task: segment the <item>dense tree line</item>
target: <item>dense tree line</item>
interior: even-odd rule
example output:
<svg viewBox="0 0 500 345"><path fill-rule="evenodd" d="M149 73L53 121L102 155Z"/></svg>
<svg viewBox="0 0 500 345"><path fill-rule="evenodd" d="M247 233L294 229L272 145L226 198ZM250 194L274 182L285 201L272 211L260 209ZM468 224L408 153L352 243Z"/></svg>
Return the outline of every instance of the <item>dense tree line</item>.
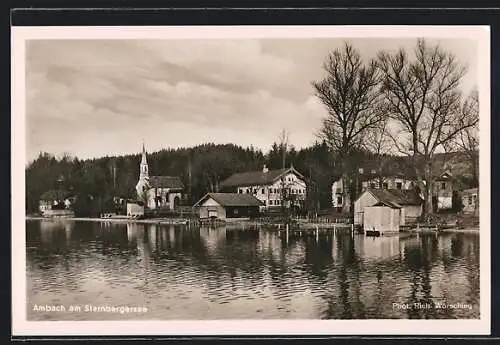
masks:
<svg viewBox="0 0 500 345"><path fill-rule="evenodd" d="M48 153L41 153L26 169L26 207L28 212L36 212L41 194L52 189L63 189L70 194L78 196L77 205L85 213L92 209L93 200L105 205L114 196L132 199L136 197L135 186L139 177L140 154L120 156L108 156L100 158L83 160L67 155L59 159ZM212 144L204 144L190 148L166 149L148 154L148 160L150 175L164 175L179 176L185 186L185 192L189 198L188 203L193 203L208 192L218 191L220 183L234 173L239 172L261 170L265 164L270 169L281 169L283 153L279 144L275 143L267 154L254 148L244 148L231 144L220 145ZM316 201L310 201L311 205L327 207L331 200L330 187L334 177L334 165L326 143L318 143L310 147L298 150L288 146L285 163L286 167L293 166L315 185L309 194Z"/></svg>

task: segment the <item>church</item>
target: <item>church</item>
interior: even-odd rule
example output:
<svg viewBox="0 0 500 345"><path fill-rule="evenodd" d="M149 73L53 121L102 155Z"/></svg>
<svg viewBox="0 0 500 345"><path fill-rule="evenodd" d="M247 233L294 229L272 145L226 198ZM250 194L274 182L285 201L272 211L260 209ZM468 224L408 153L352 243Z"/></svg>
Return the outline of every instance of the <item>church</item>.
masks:
<svg viewBox="0 0 500 345"><path fill-rule="evenodd" d="M141 163L140 164L140 173L139 180L136 186L137 197L140 201L144 202L146 207L150 209L163 209L174 210L179 204L182 198L182 193L184 189L184 185L178 176L149 176L149 170L145 148L143 143Z"/></svg>

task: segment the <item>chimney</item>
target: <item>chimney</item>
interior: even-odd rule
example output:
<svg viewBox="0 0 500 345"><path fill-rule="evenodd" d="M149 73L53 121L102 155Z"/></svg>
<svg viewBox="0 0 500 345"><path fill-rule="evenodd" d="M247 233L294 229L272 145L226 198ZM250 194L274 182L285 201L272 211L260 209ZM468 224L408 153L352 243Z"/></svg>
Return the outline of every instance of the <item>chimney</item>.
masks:
<svg viewBox="0 0 500 345"><path fill-rule="evenodd" d="M262 172L265 173L267 173L269 171L267 167L266 168L266 164L265 166L264 164Z"/></svg>

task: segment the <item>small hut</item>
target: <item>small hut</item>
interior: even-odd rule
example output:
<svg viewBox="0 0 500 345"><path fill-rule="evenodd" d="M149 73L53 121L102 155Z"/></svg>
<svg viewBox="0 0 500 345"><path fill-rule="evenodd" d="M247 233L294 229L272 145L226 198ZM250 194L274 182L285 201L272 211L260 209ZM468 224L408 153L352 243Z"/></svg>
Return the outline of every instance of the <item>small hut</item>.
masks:
<svg viewBox="0 0 500 345"><path fill-rule="evenodd" d="M423 201L416 192L411 190L389 189L368 189L355 201L354 208L355 212L354 217L354 223L358 225L362 225L365 231L371 231L386 232L399 231L400 226L416 221L422 215L422 205Z"/></svg>
<svg viewBox="0 0 500 345"><path fill-rule="evenodd" d="M258 215L260 207L264 204L261 201L251 194L230 193L208 193L197 202L193 207L198 210L200 219L213 218L221 219L234 218L250 218Z"/></svg>

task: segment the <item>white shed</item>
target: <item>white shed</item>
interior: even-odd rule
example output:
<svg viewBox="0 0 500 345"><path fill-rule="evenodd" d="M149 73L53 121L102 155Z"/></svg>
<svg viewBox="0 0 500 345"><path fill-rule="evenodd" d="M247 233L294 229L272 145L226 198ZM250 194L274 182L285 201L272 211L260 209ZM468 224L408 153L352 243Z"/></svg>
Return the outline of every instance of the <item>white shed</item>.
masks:
<svg viewBox="0 0 500 345"><path fill-rule="evenodd" d="M380 204L380 205L366 207L364 216L365 220L363 225L364 231L379 231L380 233L389 232L395 232L399 231L399 227L401 222L401 208L396 207L392 207Z"/></svg>
<svg viewBox="0 0 500 345"><path fill-rule="evenodd" d="M128 202L127 205L127 216L130 217L135 218L144 216L144 206L137 204L139 203L133 202Z"/></svg>
<svg viewBox="0 0 500 345"><path fill-rule="evenodd" d="M366 189L354 203L354 224L361 225L366 229L373 230L373 227L384 229L394 228L394 231L398 231L400 225L404 225L412 222L418 219L422 213L422 200L416 192L411 190L389 189Z"/></svg>

